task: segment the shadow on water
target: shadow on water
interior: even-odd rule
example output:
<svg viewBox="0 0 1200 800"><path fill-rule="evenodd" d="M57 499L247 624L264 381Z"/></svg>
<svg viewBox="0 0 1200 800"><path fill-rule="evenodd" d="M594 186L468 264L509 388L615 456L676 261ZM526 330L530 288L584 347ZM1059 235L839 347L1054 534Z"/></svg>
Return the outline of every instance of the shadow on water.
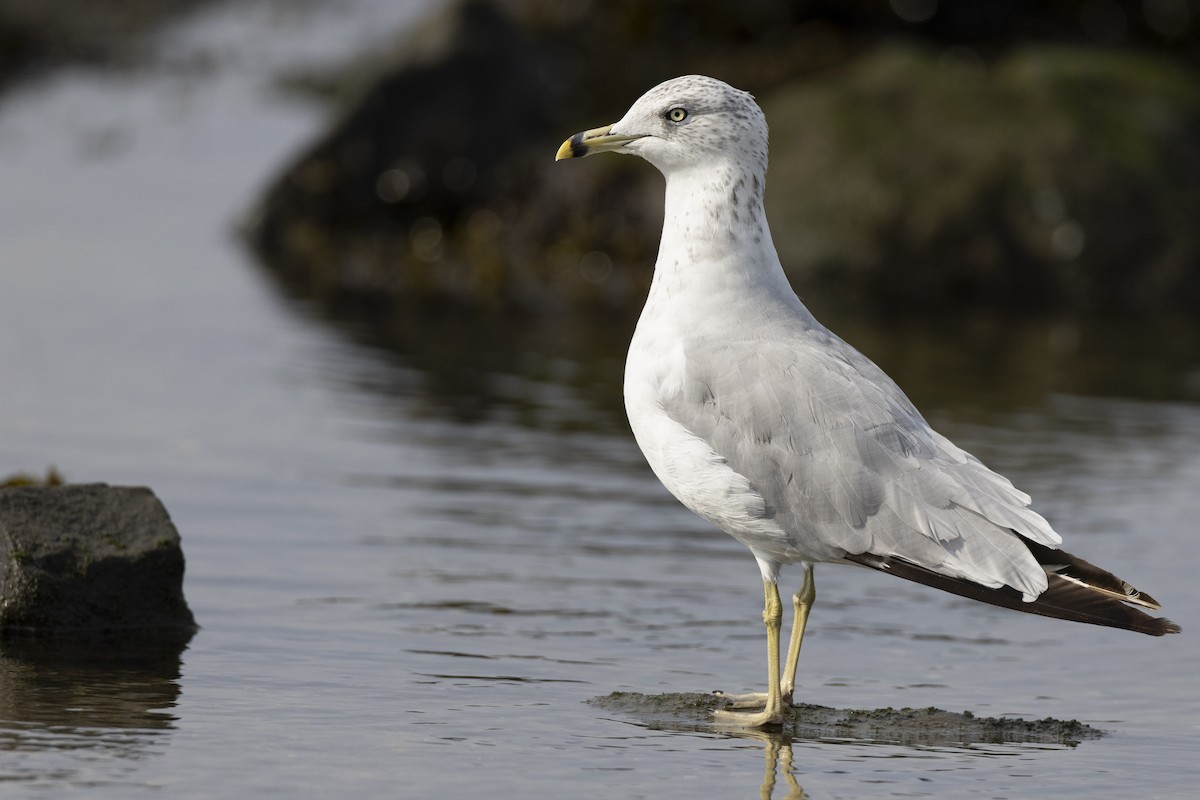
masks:
<svg viewBox="0 0 1200 800"><path fill-rule="evenodd" d="M162 736L175 728L176 718L172 713L180 693L181 657L188 642L140 640L63 641L19 638L0 640L0 746L2 750L32 754L85 751L135 762L153 753L161 746ZM0 782L35 779L44 772L45 764L29 763L27 775L20 769L0 775Z"/></svg>

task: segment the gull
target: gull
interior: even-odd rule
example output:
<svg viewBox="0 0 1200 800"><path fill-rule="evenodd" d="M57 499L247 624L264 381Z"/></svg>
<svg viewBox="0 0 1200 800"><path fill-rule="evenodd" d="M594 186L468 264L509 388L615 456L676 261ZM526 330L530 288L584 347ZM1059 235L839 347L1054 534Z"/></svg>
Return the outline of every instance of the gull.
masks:
<svg viewBox="0 0 1200 800"><path fill-rule="evenodd" d="M860 565L982 602L1049 617L1120 628L1157 636L1180 631L1178 625L1137 610L1161 607L1153 598L1099 567L1058 549L1062 539L1030 505L1031 497L933 429L898 386L874 363L819 323L792 290L774 247L763 207L769 143L765 117L751 95L714 78L694 75L668 80L645 93L617 123L572 135L557 152L556 161L607 151L641 156L666 178L664 226L652 283L628 351L623 394L631 429L654 474L683 505L745 545L756 559L763 581L769 671L767 693L732 697L731 708L716 711L717 724L750 728L777 727L793 701L797 664L809 611L815 599L814 563ZM803 583L793 597L794 617L784 671L780 672L781 601L776 583L785 564L801 564Z"/></svg>

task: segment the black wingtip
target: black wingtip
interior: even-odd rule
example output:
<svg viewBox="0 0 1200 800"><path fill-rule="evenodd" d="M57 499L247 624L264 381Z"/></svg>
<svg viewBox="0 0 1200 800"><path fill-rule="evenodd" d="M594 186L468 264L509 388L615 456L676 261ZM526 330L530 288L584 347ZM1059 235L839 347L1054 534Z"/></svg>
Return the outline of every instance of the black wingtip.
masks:
<svg viewBox="0 0 1200 800"><path fill-rule="evenodd" d="M1071 621L1117 628L1154 636L1181 633L1181 627L1167 619L1154 617L1128 604L1131 600L1119 598L1110 590L1098 590L1078 580L1047 572L1048 589L1031 602L1025 602L1020 593L1010 587L988 588L964 579L945 576L901 559L864 554L845 556L846 560L886 572L908 580L982 602L1023 612ZM1087 563L1063 553L1075 564ZM1114 576L1108 575L1111 581L1118 581Z"/></svg>

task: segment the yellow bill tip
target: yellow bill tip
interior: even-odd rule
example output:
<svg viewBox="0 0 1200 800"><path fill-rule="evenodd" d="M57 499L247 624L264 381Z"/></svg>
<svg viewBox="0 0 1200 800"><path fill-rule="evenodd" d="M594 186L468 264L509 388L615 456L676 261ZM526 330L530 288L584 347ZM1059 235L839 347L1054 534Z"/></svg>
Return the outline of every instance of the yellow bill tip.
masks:
<svg viewBox="0 0 1200 800"><path fill-rule="evenodd" d="M588 152L583 143L584 132L573 135L563 142L556 154L555 160L558 161L570 158L576 158L585 156Z"/></svg>

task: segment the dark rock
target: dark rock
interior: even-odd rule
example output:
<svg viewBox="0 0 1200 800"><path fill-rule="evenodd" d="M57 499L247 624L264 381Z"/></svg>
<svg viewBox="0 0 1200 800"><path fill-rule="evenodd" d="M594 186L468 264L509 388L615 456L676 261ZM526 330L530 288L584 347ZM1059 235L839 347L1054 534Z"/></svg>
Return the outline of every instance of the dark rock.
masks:
<svg viewBox="0 0 1200 800"><path fill-rule="evenodd" d="M366 299L385 306L445 304L539 312L587 308L635 310L644 299L661 223L662 182L656 171L632 159L596 159L585 166L553 164L552 153L567 134L616 120L636 97L660 79L704 71L755 91L773 123L768 205L781 255L798 289L916 310L949 305L1044 311L1198 313L1200 300L1200 93L1193 39L1130 23L1120 30L1087 17L1091 5L993 2L913 21L881 4L795 4L757 0L737 4L615 1L601 8L530 0L472 1L446 8L403 49L406 54L322 140L285 172L249 220L244 232L264 262L306 297ZM1098 44L1156 44L1174 56L1094 47ZM903 30L910 38L880 41Z"/></svg>
<svg viewBox="0 0 1200 800"><path fill-rule="evenodd" d="M179 535L162 504L148 488L93 484L0 489L0 635L30 634L151 632L189 637L198 627L182 593L184 562Z"/></svg>
<svg viewBox="0 0 1200 800"><path fill-rule="evenodd" d="M332 131L308 151L268 194L251 230L258 250L272 254L272 263L318 292L324 286L341 292L466 295L491 272L507 266L446 251L451 228L475 229L475 238L485 242L497 239L508 209L483 210L488 198L501 198L509 207L520 196L521 168L504 162L548 127L559 95L543 66L538 48L510 17L489 3L469 2L453 13L432 19L417 33L408 49L417 53L411 63L382 77Z"/></svg>
<svg viewBox="0 0 1200 800"><path fill-rule="evenodd" d="M248 217L243 232L261 258L304 295L544 311L587 305L626 309L641 305L661 222L661 179L642 164L610 158L583 170L556 169L552 155L563 138L580 126L615 120L646 86L646 75L668 77L675 68L662 60L667 51L673 61L706 52L707 37L693 37L673 23L690 12L678 5L616 4L612 12L592 17L558 4L524 3L523 11L484 0L472 0L443 9L400 48L405 57L385 73L326 135L289 167ZM826 48L796 51L793 41L757 42L761 64L770 64L773 76L791 65L812 63ZM747 75L718 50L712 70L728 76Z"/></svg>

